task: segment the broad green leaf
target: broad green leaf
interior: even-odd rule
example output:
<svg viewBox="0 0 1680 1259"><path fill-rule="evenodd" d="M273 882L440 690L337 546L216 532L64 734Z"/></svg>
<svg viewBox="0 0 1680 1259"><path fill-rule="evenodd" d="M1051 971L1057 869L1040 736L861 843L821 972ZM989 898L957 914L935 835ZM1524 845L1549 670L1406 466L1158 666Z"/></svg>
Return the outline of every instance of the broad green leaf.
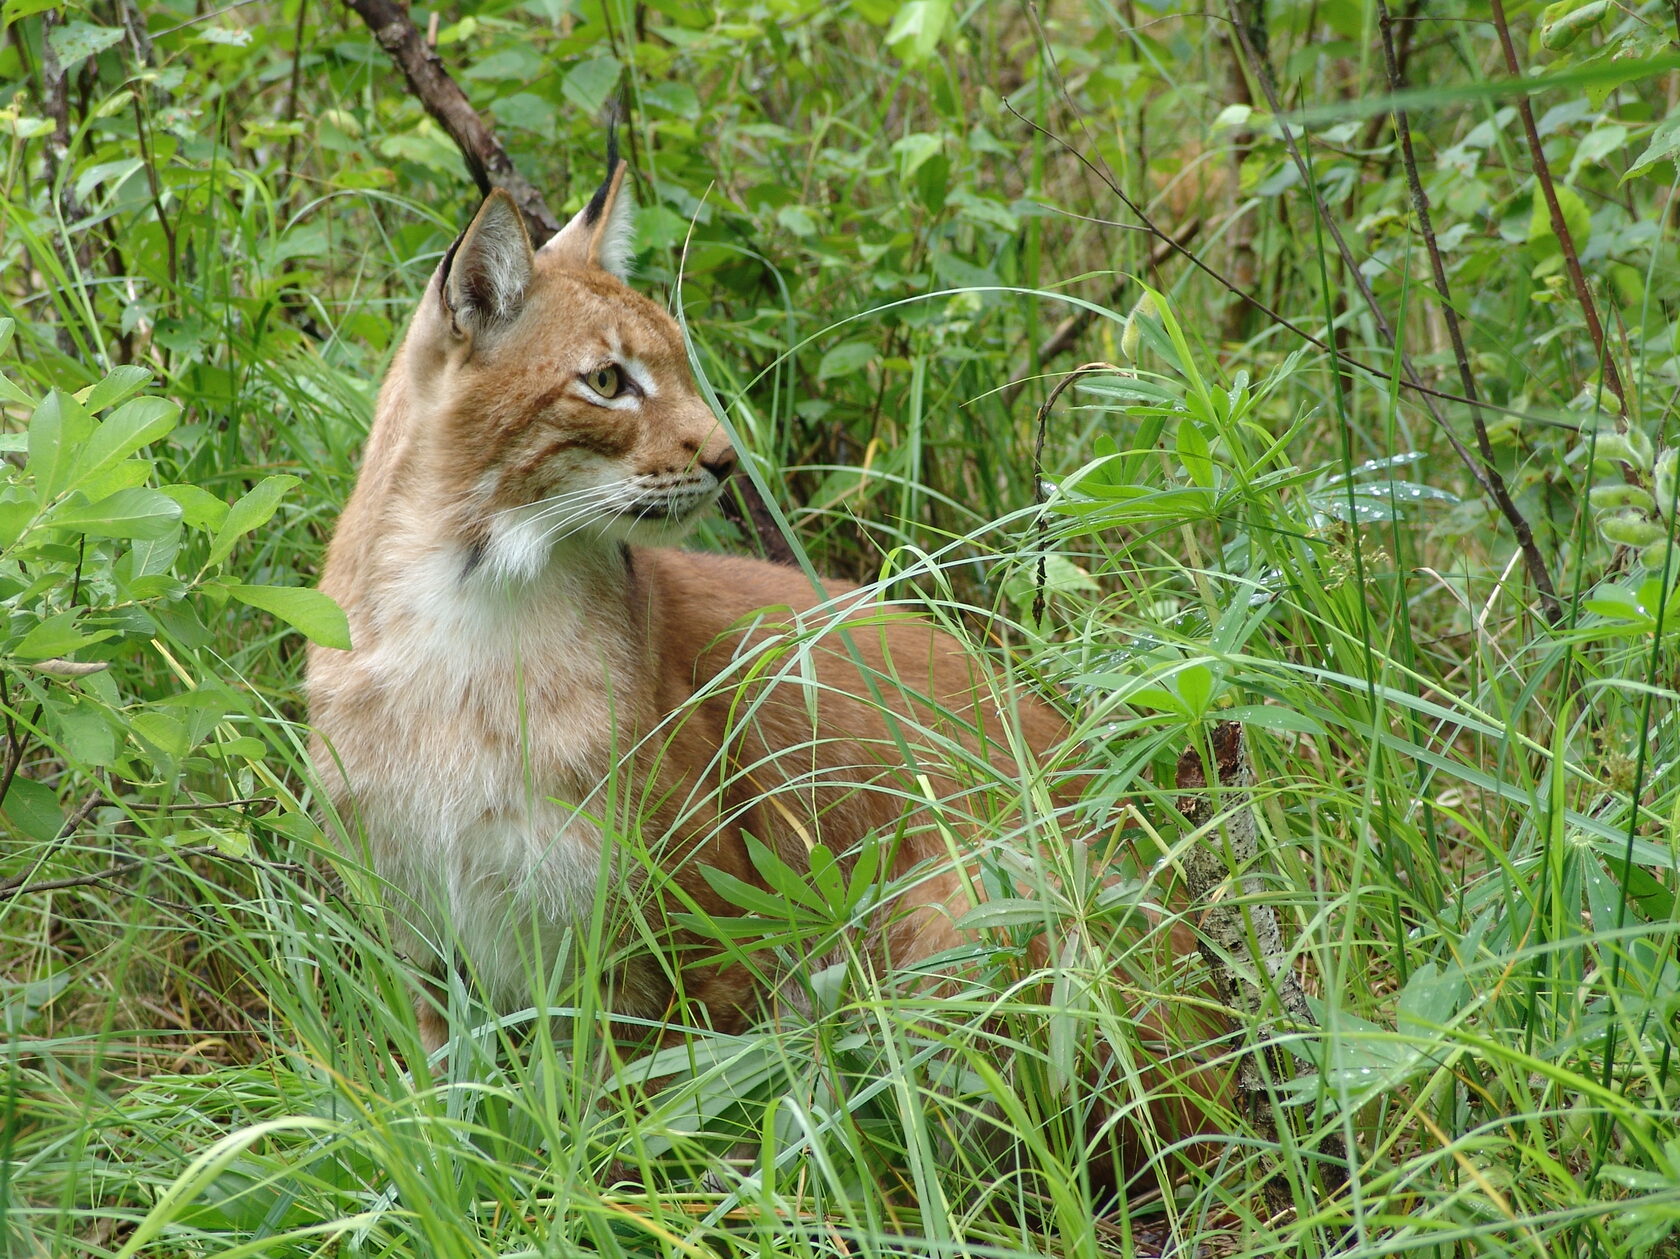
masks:
<svg viewBox="0 0 1680 1259"><path fill-rule="evenodd" d="M159 491L174 499L181 505L183 522L192 528L207 531L219 529L228 517L229 505L213 494L195 485L177 484L161 486Z"/></svg>
<svg viewBox="0 0 1680 1259"><path fill-rule="evenodd" d="M275 475L264 479L229 507L227 514L213 538L207 566L218 564L228 556L239 538L268 522L274 514L283 495L300 481L293 475Z"/></svg>
<svg viewBox="0 0 1680 1259"><path fill-rule="evenodd" d="M76 624L82 614L82 610L73 608L50 616L33 627L10 651L10 655L18 660L33 661L66 656L72 652L110 637L110 632L104 631L90 635L82 632Z"/></svg>
<svg viewBox="0 0 1680 1259"><path fill-rule="evenodd" d="M1623 177L1623 182L1644 173L1659 161L1675 159L1680 150L1680 111L1676 111L1657 124L1645 149Z"/></svg>
<svg viewBox="0 0 1680 1259"><path fill-rule="evenodd" d="M863 341L850 341L837 346L825 353L819 364L817 373L819 382L853 375L878 358L878 349L874 344Z"/></svg>
<svg viewBox="0 0 1680 1259"><path fill-rule="evenodd" d="M83 487L98 473L172 430L178 421L180 409L177 403L154 396L132 398L112 412L86 442L77 460L77 471L68 488Z"/></svg>
<svg viewBox="0 0 1680 1259"><path fill-rule="evenodd" d="M9 547L16 542L39 509L39 504L27 485L15 484L0 490L0 548Z"/></svg>
<svg viewBox="0 0 1680 1259"><path fill-rule="evenodd" d="M66 75L84 60L115 45L122 37L122 28L100 26L80 21L71 21L53 30L48 37Z"/></svg>
<svg viewBox="0 0 1680 1259"><path fill-rule="evenodd" d="M142 486L120 490L96 502L72 501L53 515L49 523L55 527L71 528L94 537L148 539L160 539L177 525L181 516L181 507L174 500L154 489Z"/></svg>
<svg viewBox="0 0 1680 1259"><path fill-rule="evenodd" d="M922 165L941 150L943 141L939 135L925 132L917 132L905 136L892 145L891 150L899 159L899 174L901 179L907 179Z"/></svg>
<svg viewBox="0 0 1680 1259"><path fill-rule="evenodd" d="M15 321L9 317L0 317L0 354L4 353L10 346L15 328Z"/></svg>
<svg viewBox="0 0 1680 1259"><path fill-rule="evenodd" d="M344 612L330 597L317 590L307 588L229 584L225 588L233 597L246 604L267 612L284 621L319 645L347 650L351 647L348 625Z"/></svg>
<svg viewBox="0 0 1680 1259"><path fill-rule="evenodd" d="M127 459L102 469L85 479L78 477L75 489L91 503L101 502L119 490L143 485L151 479L153 469L149 461L138 459Z"/></svg>
<svg viewBox="0 0 1680 1259"><path fill-rule="evenodd" d="M5 818L25 835L36 840L49 841L54 839L63 825L64 815L54 792L46 785L20 775L12 778L2 807Z"/></svg>
<svg viewBox="0 0 1680 1259"><path fill-rule="evenodd" d="M1565 49L1582 34L1602 20L1609 8L1609 0L1559 0L1543 9L1540 21L1540 36L1542 45L1551 50Z"/></svg>
<svg viewBox="0 0 1680 1259"><path fill-rule="evenodd" d="M180 720L156 711L142 711L131 716L128 721L129 730L140 739L171 758L179 758L188 754L192 748L186 727Z"/></svg>
<svg viewBox="0 0 1680 1259"><path fill-rule="evenodd" d="M111 370L102 380L78 392L76 396L89 411L97 413L126 399L143 387L151 378L151 373L145 368L134 365L119 365Z"/></svg>
<svg viewBox="0 0 1680 1259"><path fill-rule="evenodd" d="M30 419L28 471L35 479L38 494L43 504L53 501L67 486L84 441L91 431L92 423L84 408L69 395L53 389L41 402Z"/></svg>
<svg viewBox="0 0 1680 1259"><path fill-rule="evenodd" d="M6 400L19 405L33 407L37 399L0 372L0 399Z"/></svg>
<svg viewBox="0 0 1680 1259"><path fill-rule="evenodd" d="M587 116L597 115L616 85L622 70L618 59L608 56L583 61L568 72L562 82L562 92Z"/></svg>
<svg viewBox="0 0 1680 1259"><path fill-rule="evenodd" d="M1554 189L1567 231L1578 254L1584 249L1591 234L1591 214L1581 196L1566 185L1557 184ZM1528 236L1529 243L1545 254L1562 248L1553 230L1551 216L1542 190L1537 185L1533 191L1533 201Z"/></svg>
<svg viewBox="0 0 1680 1259"><path fill-rule="evenodd" d="M889 47L907 65L914 65L925 60L933 53L948 22L952 6L950 0L910 0L899 7L886 38Z"/></svg>
<svg viewBox="0 0 1680 1259"><path fill-rule="evenodd" d="M118 739L111 715L101 706L83 699L72 697L64 700L55 699L47 705L47 721L55 726L68 757L84 766L97 767L109 766L115 761L118 750Z"/></svg>

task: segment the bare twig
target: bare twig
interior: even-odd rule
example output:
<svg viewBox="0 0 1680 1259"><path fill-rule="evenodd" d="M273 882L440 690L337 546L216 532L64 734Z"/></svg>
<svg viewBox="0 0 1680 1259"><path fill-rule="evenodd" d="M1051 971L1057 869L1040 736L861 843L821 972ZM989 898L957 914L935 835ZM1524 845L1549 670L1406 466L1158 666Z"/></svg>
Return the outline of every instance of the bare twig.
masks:
<svg viewBox="0 0 1680 1259"><path fill-rule="evenodd" d="M405 77L411 91L454 140L476 185L485 196L496 186L506 190L520 207L534 241L541 243L558 231L561 225L538 191L520 175L498 137L483 121L410 18L407 7L393 0L345 0L346 5L358 14Z"/></svg>
<svg viewBox="0 0 1680 1259"><path fill-rule="evenodd" d="M1080 365L1058 381L1037 412L1034 457L1034 498L1039 509L1037 526L1040 544L1036 572L1036 585L1032 616L1034 625L1041 624L1046 605L1047 557L1045 546L1048 524L1043 509L1047 501L1043 471L1043 452L1046 442L1049 414L1061 394L1083 376L1095 372L1117 373L1123 370L1108 362L1097 361Z"/></svg>
<svg viewBox="0 0 1680 1259"><path fill-rule="evenodd" d="M1557 197L1555 186L1538 132L1529 96L1519 93L1516 102L1530 152L1531 165L1547 208L1551 225L1561 247L1564 263L1600 363L1605 386L1615 395L1623 421L1628 418L1628 405L1614 355L1609 350L1594 302L1582 271L1577 251ZM1490 0L1490 14L1497 33L1509 75L1514 81L1522 76L1501 0Z"/></svg>
<svg viewBox="0 0 1680 1259"><path fill-rule="evenodd" d="M310 12L311 6L300 2L293 33L292 62L288 82L286 100L282 113L283 121L289 124L296 123L304 45L305 16ZM298 135L295 131L287 140L282 161L282 173L289 186L295 181L294 165Z"/></svg>
<svg viewBox="0 0 1680 1259"><path fill-rule="evenodd" d="M1005 99L1002 104L1021 122L1057 145L1104 181L1110 190L1149 233L1162 241L1168 253L1176 253L1227 291L1252 305L1268 319L1301 340L1340 359L1345 365L1372 380L1387 383L1392 379L1388 372L1347 356L1340 350L1264 303L1254 292L1243 290L1186 246L1178 243L1129 198L1117 182L1091 162L1087 156L1064 139L1021 114ZM1402 388L1426 398L1465 405L1475 405L1471 399L1424 384L1421 380L1402 377L1398 383ZM1483 408L1522 417L1529 413L1508 408L1496 408L1484 401Z"/></svg>
<svg viewBox="0 0 1680 1259"><path fill-rule="evenodd" d="M1548 570L1525 517L1515 508L1497 471L1491 442L1477 397L1477 391L1443 259L1433 228L1428 198L1419 177L1406 110L1395 109L1393 119L1415 213L1430 262L1436 290L1455 357L1461 389L1470 403L1469 414L1482 462L1489 474L1488 483L1512 529L1543 603L1548 621L1555 625L1564 617ZM1399 92L1404 86L1392 31L1392 20L1385 0L1378 0L1379 23L1390 92Z"/></svg>
<svg viewBox="0 0 1680 1259"><path fill-rule="evenodd" d="M1404 380L1421 383L1421 376L1379 303L1334 217L1330 215L1291 126L1287 123L1271 69L1250 41L1246 29L1233 7L1231 19L1250 59L1251 68L1261 88L1285 146L1313 203L1319 221L1333 242L1347 275L1354 283L1382 338L1395 349ZM1495 464L1478 459L1459 438L1426 391L1421 398L1434 423L1513 529L1531 579L1539 592L1548 622L1558 625L1563 614L1549 574L1525 518L1514 503Z"/></svg>
<svg viewBox="0 0 1680 1259"><path fill-rule="evenodd" d="M1043 364L1071 350L1099 313L1089 307L1081 307L1057 325L1039 347L1034 361ZM1182 252L1199 234L1202 224L1201 218L1193 218L1171 233L1167 241L1159 244L1146 261L1144 270L1155 271L1176 252ZM1028 369L1024 368L999 391L1004 408L1011 408L1031 378L1023 373ZM1119 305L1131 280L1130 276L1122 276L1114 285L1104 304L1112 308Z"/></svg>

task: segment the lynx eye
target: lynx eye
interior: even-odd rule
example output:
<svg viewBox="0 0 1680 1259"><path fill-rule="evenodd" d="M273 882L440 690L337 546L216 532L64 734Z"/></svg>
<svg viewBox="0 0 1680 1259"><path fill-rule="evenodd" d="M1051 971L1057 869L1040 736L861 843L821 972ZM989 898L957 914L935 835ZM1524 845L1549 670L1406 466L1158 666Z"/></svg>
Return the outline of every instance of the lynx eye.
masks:
<svg viewBox="0 0 1680 1259"><path fill-rule="evenodd" d="M589 388L603 398L610 399L617 397L624 390L624 382L621 370L618 366L609 364L595 369L585 374L582 379Z"/></svg>

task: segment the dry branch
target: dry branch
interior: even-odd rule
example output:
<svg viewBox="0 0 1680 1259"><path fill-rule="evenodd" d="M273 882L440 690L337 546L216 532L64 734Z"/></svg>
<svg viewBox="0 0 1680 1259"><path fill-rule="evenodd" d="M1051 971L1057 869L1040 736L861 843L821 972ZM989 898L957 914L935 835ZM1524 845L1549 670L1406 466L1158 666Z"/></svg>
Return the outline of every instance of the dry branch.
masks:
<svg viewBox="0 0 1680 1259"><path fill-rule="evenodd" d="M1527 91L1516 94L1516 103L1523 125L1533 170L1547 208L1550 224L1559 242L1568 275L1600 362L1605 385L1616 397L1622 420L1628 420L1628 406L1615 358L1609 351L1598 315L1580 263L1578 254L1561 208ZM1511 38L1501 0L1491 0L1490 14L1499 39L1508 73L1513 80L1522 78L1522 73Z"/></svg>
<svg viewBox="0 0 1680 1259"><path fill-rule="evenodd" d="M533 240L540 244L558 231L561 226L540 194L518 172L498 137L484 122L411 19L407 7L393 0L345 0L346 5L358 14L405 77L411 92L454 140L480 193L486 195L496 186L509 192L521 209Z"/></svg>
<svg viewBox="0 0 1680 1259"><path fill-rule="evenodd" d="M1450 285L1433 227L1429 201L1418 172L1407 111L1396 108L1393 117L1414 210L1431 265L1437 295L1454 352L1461 388L1470 405L1470 418L1482 462L1489 471L1488 487L1509 523L1539 591L1549 620L1554 624L1561 622L1563 613L1546 566L1525 517L1511 503L1502 479L1496 471L1494 452L1480 405L1458 316L1452 302ZM1404 85L1392 31L1392 19L1384 0L1378 0L1379 25L1390 91L1398 94Z"/></svg>

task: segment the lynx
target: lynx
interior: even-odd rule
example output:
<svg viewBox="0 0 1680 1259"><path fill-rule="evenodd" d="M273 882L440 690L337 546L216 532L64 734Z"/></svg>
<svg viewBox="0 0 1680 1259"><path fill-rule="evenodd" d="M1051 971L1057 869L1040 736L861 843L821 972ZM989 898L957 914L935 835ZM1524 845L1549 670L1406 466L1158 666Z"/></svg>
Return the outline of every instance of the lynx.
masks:
<svg viewBox="0 0 1680 1259"><path fill-rule="evenodd" d="M586 207L546 244L534 250L513 200L494 191L436 270L384 382L358 482L332 538L320 584L348 613L351 650L312 649L307 672L314 760L326 797L386 884L403 946L434 981L458 965L495 1008L529 1006L533 967L565 966L564 943L582 935L604 877L615 901L654 907L659 945L619 951L610 972L609 1008L625 1018L698 1020L728 1032L760 1015L764 982L677 924L683 911L739 916L708 869L763 888L750 840L802 871L819 844L847 867L872 845L896 891L857 929L859 951L879 972L921 966L972 939L959 921L983 893L973 860L953 855L977 830L972 782L1038 776L1068 734L1061 716L924 619L880 606L858 590L766 562L668 548L717 498L737 456L692 381L680 328L664 309L625 286L629 209L620 165ZM423 1036L435 1047L448 1032L434 992L419 1002ZM619 860L629 835L657 860Z"/></svg>

